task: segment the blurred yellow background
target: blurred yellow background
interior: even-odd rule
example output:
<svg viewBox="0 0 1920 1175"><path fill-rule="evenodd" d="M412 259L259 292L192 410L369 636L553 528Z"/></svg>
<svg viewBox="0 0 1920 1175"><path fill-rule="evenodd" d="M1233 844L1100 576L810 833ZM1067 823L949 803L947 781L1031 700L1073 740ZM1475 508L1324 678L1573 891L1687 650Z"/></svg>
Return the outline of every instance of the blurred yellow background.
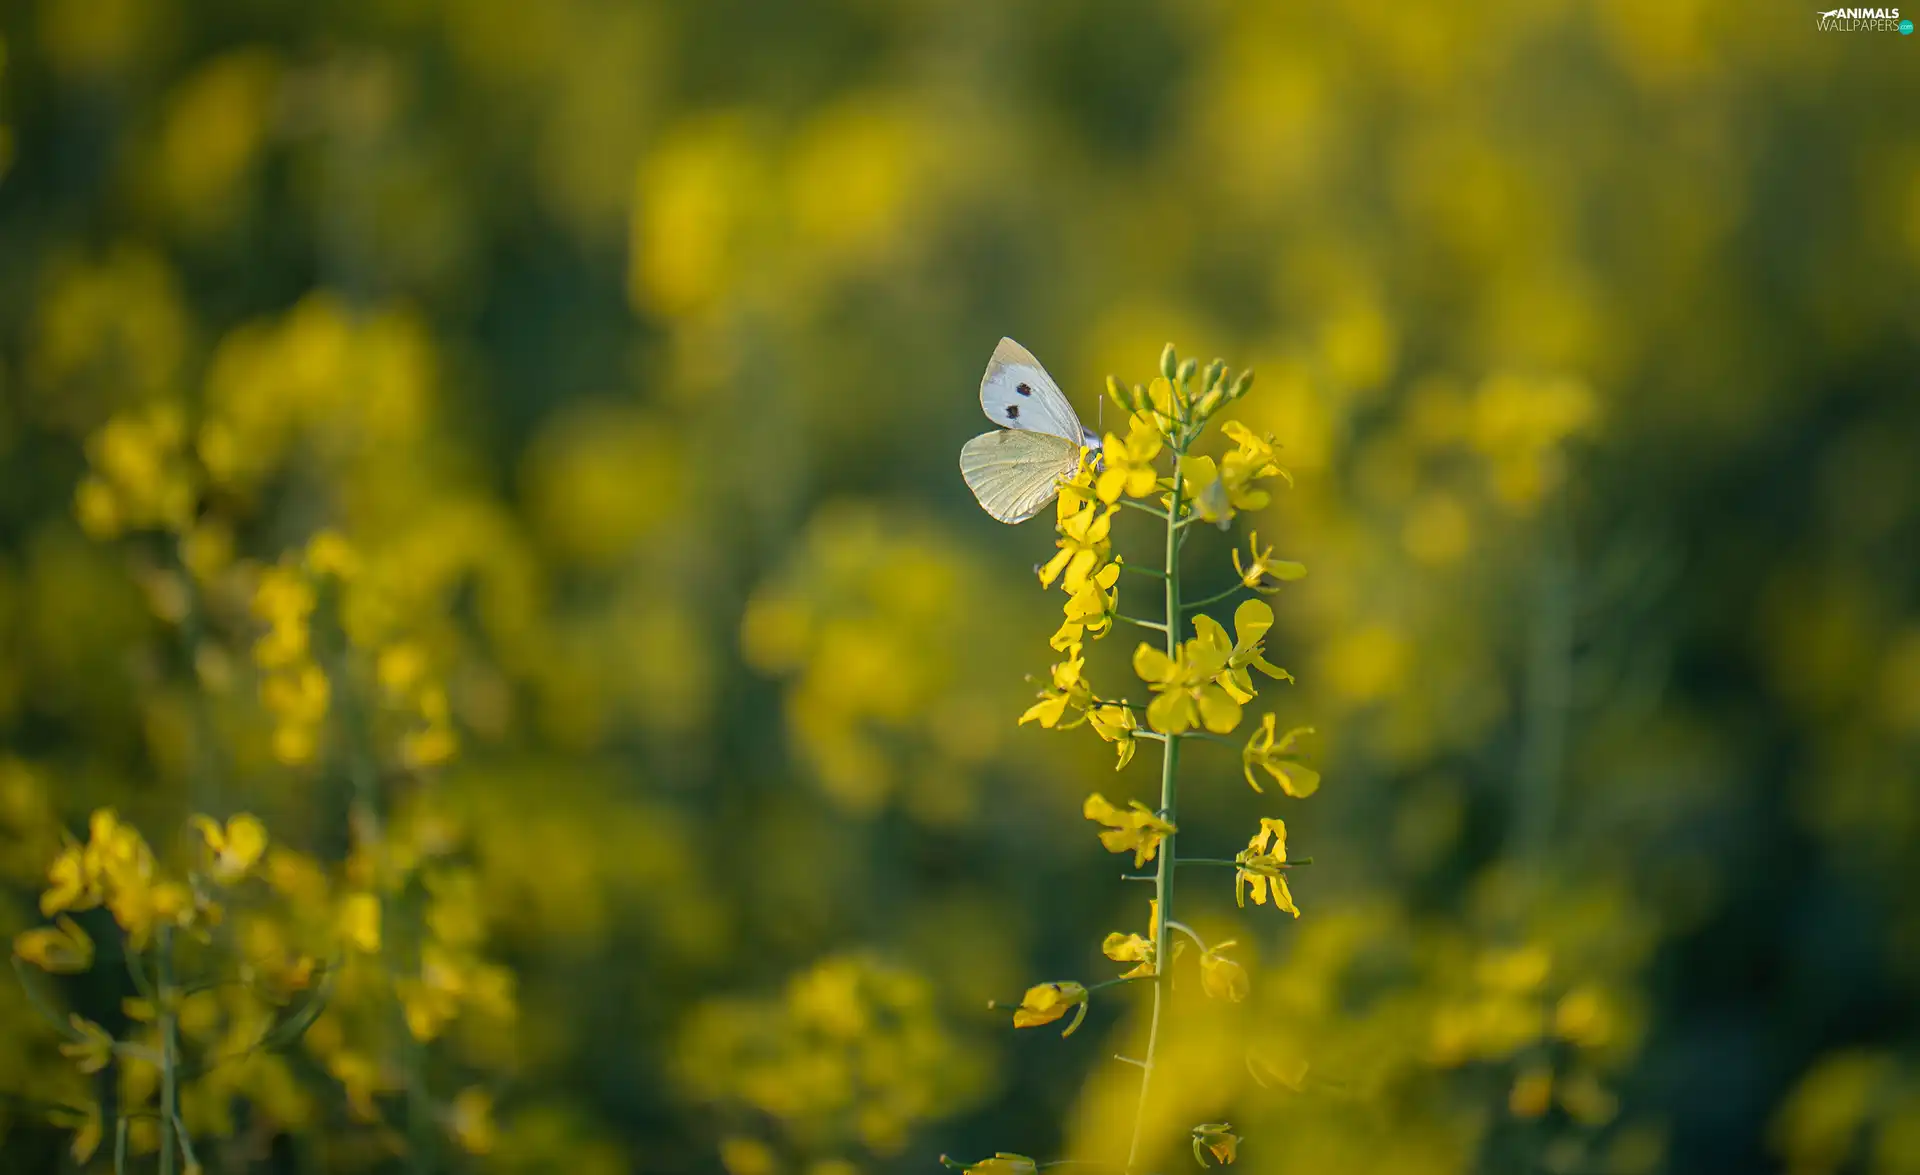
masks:
<svg viewBox="0 0 1920 1175"><path fill-rule="evenodd" d="M1298 486L1240 524L1311 570L1274 599L1282 724L1315 726L1313 802L1252 796L1229 753L1194 755L1181 830L1224 845L1279 802L1310 869L1294 875L1298 922L1206 892L1185 916L1241 943L1253 994L1231 1011L1197 1002L1170 1046L1193 1121L1234 1121L1250 1172L1920 1172L1920 387L1920 37L1820 30L1813 8L1641 0L1311 5L1185 1L777 0L9 0L0 13L0 919L9 936L46 923L35 904L61 840L110 805L166 859L186 852L189 813L256 813L273 835L281 894L303 894L307 863L352 881L351 776L314 663L255 643L332 608L326 541L342 537L355 570L340 625L384 634L378 681L405 701L393 827L435 865L419 909L459 964L421 1056L358 1050L351 980L305 1038L187 1103L207 1171L428 1170L381 1122L400 1101L437 1136L432 1170L836 1175L935 1170L940 1153L1111 1157L1111 1123L1131 1112L1138 1002L1102 999L1073 1039L1013 1030L985 1004L1047 979L1106 975L1098 939L1141 913L1079 813L1086 793L1149 798L1150 768L1113 774L1111 747L1014 725L1049 663L1054 608L1030 572L1053 552L1045 524L1000 527L965 492L955 454L982 427L975 381L1002 334L1030 346L1094 424L1105 376L1149 380L1163 344L1259 372L1243 417L1278 438ZM83 1168L51 1103L135 1095L76 1069L30 997L119 1028L135 983L108 968L0 985L0 1115L9 1170L112 1170L113 1130ZM1193 571L1205 592L1232 582L1220 540Z"/></svg>

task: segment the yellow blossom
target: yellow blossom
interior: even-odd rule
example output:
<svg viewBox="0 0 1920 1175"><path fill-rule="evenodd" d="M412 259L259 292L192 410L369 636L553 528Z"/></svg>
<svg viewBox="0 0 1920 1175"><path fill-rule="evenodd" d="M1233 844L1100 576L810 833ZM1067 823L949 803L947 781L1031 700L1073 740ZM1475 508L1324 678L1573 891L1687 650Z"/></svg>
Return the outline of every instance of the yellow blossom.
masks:
<svg viewBox="0 0 1920 1175"><path fill-rule="evenodd" d="M1250 982L1244 967L1236 961L1226 958L1222 952L1236 943L1230 940L1202 952L1199 961L1203 989L1209 997L1238 1003L1245 999L1250 989Z"/></svg>
<svg viewBox="0 0 1920 1175"><path fill-rule="evenodd" d="M1320 774L1291 757L1296 739L1301 735L1313 733L1313 727L1292 728L1276 740L1276 717L1270 713L1265 715L1243 749L1243 769L1246 779L1257 793L1263 790L1255 774L1256 767L1272 776L1287 795L1302 799L1315 793L1320 783Z"/></svg>
<svg viewBox="0 0 1920 1175"><path fill-rule="evenodd" d="M1103 702L1087 711L1091 726L1102 740L1117 743L1117 756L1116 771L1124 768L1135 753L1137 724L1132 709L1123 705Z"/></svg>
<svg viewBox="0 0 1920 1175"><path fill-rule="evenodd" d="M1225 484L1220 480L1218 468L1213 458L1204 456L1182 456L1178 462L1178 475L1181 483L1183 497L1199 519L1226 529L1235 512Z"/></svg>
<svg viewBox="0 0 1920 1175"><path fill-rule="evenodd" d="M1174 384L1167 376L1163 375L1152 380L1147 387L1147 400L1151 407L1151 418L1162 435L1172 438L1183 422L1187 405Z"/></svg>
<svg viewBox="0 0 1920 1175"><path fill-rule="evenodd" d="M1234 1133L1230 1122L1199 1124L1192 1129L1193 1149L1197 1162L1205 1169L1208 1165L1205 1155L1210 1152L1217 1165L1229 1165L1236 1161L1239 1136Z"/></svg>
<svg viewBox="0 0 1920 1175"><path fill-rule="evenodd" d="M1292 474L1277 463L1277 446L1271 436L1260 437L1240 421L1227 421L1222 426L1222 432L1238 446L1221 460L1222 477L1232 493L1239 494L1254 480L1276 475L1292 485ZM1235 505L1250 510L1263 508L1268 496L1262 491L1252 491L1257 497L1235 498Z"/></svg>
<svg viewBox="0 0 1920 1175"><path fill-rule="evenodd" d="M1084 1018L1088 999L1087 988L1073 980L1035 985L1027 990L1020 1005L1014 1010L1013 1023L1016 1028L1037 1027L1060 1020L1071 1010L1075 1013L1073 1020L1062 1033L1063 1037L1071 1035Z"/></svg>
<svg viewBox="0 0 1920 1175"><path fill-rule="evenodd" d="M70 1143L70 1153L77 1165L84 1167L98 1148L103 1136L102 1112L99 1102L94 1097L87 1097L76 1109L63 1108L57 1116L58 1124L75 1131Z"/></svg>
<svg viewBox="0 0 1920 1175"><path fill-rule="evenodd" d="M268 631L254 644L254 658L261 667L270 669L297 665L307 657L309 646L308 622L316 602L312 585L295 567L273 566L262 570L255 586L252 607L254 615L268 624Z"/></svg>
<svg viewBox="0 0 1920 1175"><path fill-rule="evenodd" d="M92 908L101 902L98 868L90 868L90 855L79 845L69 845L55 858L48 870L49 886L41 896L40 905L43 915L50 916L62 910L83 910Z"/></svg>
<svg viewBox="0 0 1920 1175"><path fill-rule="evenodd" d="M85 1074L97 1073L106 1067L113 1053L115 1040L101 1026L76 1014L69 1014L68 1022L81 1039L61 1043L58 1050L64 1055L75 1060L80 1071Z"/></svg>
<svg viewBox="0 0 1920 1175"><path fill-rule="evenodd" d="M309 539L305 554L306 565L313 574L344 580L353 578L359 570L358 555L348 541L335 530L325 529L316 533Z"/></svg>
<svg viewBox="0 0 1920 1175"><path fill-rule="evenodd" d="M1243 907L1249 889L1256 904L1266 904L1270 895L1275 908L1291 913L1296 919L1301 914L1293 902L1286 877L1287 865L1286 832L1284 822L1276 818L1261 818L1259 831L1250 838L1248 848L1236 855L1236 903Z"/></svg>
<svg viewBox="0 0 1920 1175"><path fill-rule="evenodd" d="M201 833L212 856L212 877L217 884L230 885L247 875L266 852L268 837L264 825L254 816L242 812L230 818L225 826L204 815L196 815L191 822Z"/></svg>
<svg viewBox="0 0 1920 1175"><path fill-rule="evenodd" d="M362 892L349 894L342 900L336 924L341 938L349 947L370 955L379 951L381 942L381 911L379 899L375 894Z"/></svg>
<svg viewBox="0 0 1920 1175"><path fill-rule="evenodd" d="M1050 588L1057 578L1069 594L1078 593L1106 559L1110 546L1111 519L1118 508L1114 506L1102 508L1087 504L1067 513L1067 500L1063 497L1058 525L1057 552L1039 572L1041 584Z"/></svg>
<svg viewBox="0 0 1920 1175"><path fill-rule="evenodd" d="M1273 621L1273 611L1263 600L1251 599L1241 602L1235 613L1235 640L1229 643L1224 627L1205 614L1194 618L1197 636L1211 651L1224 654L1226 663L1217 680L1236 701L1243 704L1256 695L1249 668L1257 668L1268 677L1291 682L1293 678L1287 671L1271 664L1264 657L1263 640Z"/></svg>
<svg viewBox="0 0 1920 1175"><path fill-rule="evenodd" d="M1135 413L1129 420L1129 432L1124 439L1111 433L1106 436L1103 449L1105 466L1096 483L1096 494L1103 503L1113 504L1122 496L1142 498L1152 493L1159 481L1154 463L1163 447L1162 436L1152 417L1146 413Z"/></svg>
<svg viewBox="0 0 1920 1175"><path fill-rule="evenodd" d="M1177 832L1176 826L1161 817L1138 800L1130 801L1131 810L1122 810L1115 807L1100 794L1096 793L1087 798L1083 806L1083 814L1087 819L1109 826L1098 834L1104 846L1112 853L1134 852L1136 869L1156 857L1160 843L1167 836Z"/></svg>
<svg viewBox="0 0 1920 1175"><path fill-rule="evenodd" d="M1553 1075L1550 1069L1534 1065L1523 1070L1517 1074L1509 1095L1509 1110L1517 1118L1539 1118L1549 1110L1553 1088Z"/></svg>
<svg viewBox="0 0 1920 1175"><path fill-rule="evenodd" d="M1307 569L1303 563L1271 559L1274 548L1270 545L1263 551L1258 544L1256 531L1249 535L1249 560L1243 565L1239 549L1235 548L1232 554L1233 564L1243 586L1258 591L1269 593L1279 591L1279 583L1295 581L1305 577Z"/></svg>
<svg viewBox="0 0 1920 1175"><path fill-rule="evenodd" d="M1052 666L1051 686L1039 693L1040 700L1022 714L1018 724L1036 721L1046 728L1057 728L1072 710L1075 716L1061 728L1070 728L1085 720L1087 708L1092 704L1092 688L1081 677L1085 661L1077 644L1066 649L1069 659Z"/></svg>
<svg viewBox="0 0 1920 1175"><path fill-rule="evenodd" d="M469 1154L484 1155L493 1151L497 1136L493 1115L493 1096L478 1087L468 1087L454 1097L449 1114L449 1129L458 1145Z"/></svg>
<svg viewBox="0 0 1920 1175"><path fill-rule="evenodd" d="M1129 979L1150 976L1156 974L1155 959L1159 922L1158 899L1150 899L1150 927L1148 936L1112 932L1103 940L1102 951L1107 958L1117 962L1129 962L1138 964L1120 977Z"/></svg>
<svg viewBox="0 0 1920 1175"><path fill-rule="evenodd" d="M1132 661L1135 671L1156 695L1146 711L1148 726L1165 734L1179 734L1200 725L1216 733L1229 733L1239 724L1240 704L1216 679L1226 670L1232 650L1224 644L1197 638L1184 643L1174 657L1144 642L1137 647Z"/></svg>
<svg viewBox="0 0 1920 1175"><path fill-rule="evenodd" d="M1111 630L1118 597L1117 584L1122 564L1117 560L1108 563L1086 579L1079 590L1071 593L1064 606L1064 621L1049 642L1052 647L1061 651L1079 644L1088 636L1098 638Z"/></svg>
<svg viewBox="0 0 1920 1175"><path fill-rule="evenodd" d="M92 965L95 945L83 929L70 918L62 914L53 927L44 927L27 930L16 936L13 952L20 958L50 973L69 974L86 971Z"/></svg>

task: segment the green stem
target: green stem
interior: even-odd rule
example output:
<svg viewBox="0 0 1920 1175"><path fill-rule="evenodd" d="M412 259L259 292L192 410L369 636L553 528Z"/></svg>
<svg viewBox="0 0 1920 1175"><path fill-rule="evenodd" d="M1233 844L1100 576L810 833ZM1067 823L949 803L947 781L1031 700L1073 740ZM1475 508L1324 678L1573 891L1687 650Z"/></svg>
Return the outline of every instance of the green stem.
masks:
<svg viewBox="0 0 1920 1175"><path fill-rule="evenodd" d="M1145 512L1163 520L1168 520L1170 517L1168 513L1158 508L1137 500L1124 497L1118 500L1120 505ZM1177 509L1177 498L1175 504Z"/></svg>
<svg viewBox="0 0 1920 1175"><path fill-rule="evenodd" d="M159 1114L160 1136L159 1175L175 1175L177 1154L176 1131L178 1121L177 1106L177 1068L178 1046L171 950L171 926L159 927L156 954L157 993L156 1004L157 1023L161 1040L160 1076L161 1080Z"/></svg>
<svg viewBox="0 0 1920 1175"><path fill-rule="evenodd" d="M1121 614L1115 612L1114 618L1140 627L1165 632L1166 626L1160 622L1147 620Z"/></svg>
<svg viewBox="0 0 1920 1175"><path fill-rule="evenodd" d="M1150 567L1146 567L1120 560L1120 565L1123 571L1128 571L1153 578L1162 580L1166 578L1164 572Z"/></svg>
<svg viewBox="0 0 1920 1175"><path fill-rule="evenodd" d="M1190 612L1202 610L1212 605L1230 598L1247 589L1243 583L1236 583L1234 586L1199 601L1188 603L1184 605L1185 610Z"/></svg>
<svg viewBox="0 0 1920 1175"><path fill-rule="evenodd" d="M1168 946L1168 923L1173 915L1172 901L1175 866L1175 834L1166 835L1162 843L1155 875L1155 895L1160 918L1156 933L1155 958L1162 961L1153 978L1153 1002L1135 1120L1125 1171L1131 1175L1138 1167L1157 1049L1161 1017L1171 973ZM1180 651L1180 620L1182 613L1179 573L1180 529L1176 520L1180 511L1180 486L1177 469L1185 444L1173 446L1173 462L1176 472L1166 512L1149 509L1167 522L1164 563L1166 655L1176 659ZM1181 739L1164 739L1160 805L1159 810L1170 823L1176 823L1177 771ZM1184 420L1175 433L1184 442Z"/></svg>

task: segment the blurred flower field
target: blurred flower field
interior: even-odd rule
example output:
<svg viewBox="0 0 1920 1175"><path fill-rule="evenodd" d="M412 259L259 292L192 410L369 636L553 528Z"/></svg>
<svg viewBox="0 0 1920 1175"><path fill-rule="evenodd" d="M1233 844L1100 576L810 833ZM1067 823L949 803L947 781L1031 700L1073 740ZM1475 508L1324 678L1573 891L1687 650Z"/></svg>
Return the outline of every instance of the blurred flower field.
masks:
<svg viewBox="0 0 1920 1175"><path fill-rule="evenodd" d="M1004 2L9 0L0 15L0 905L14 968L0 983L0 1167L17 1171L852 1174L943 1169L1429 1173L1920 1172L1920 219L1915 37L1819 31L1814 12L1616 0L1324 7L1172 0ZM1034 523L998 525L966 493L956 454L982 426L975 381L1003 335L1038 354L1107 448ZM1162 780L1180 745L1177 814Z"/></svg>

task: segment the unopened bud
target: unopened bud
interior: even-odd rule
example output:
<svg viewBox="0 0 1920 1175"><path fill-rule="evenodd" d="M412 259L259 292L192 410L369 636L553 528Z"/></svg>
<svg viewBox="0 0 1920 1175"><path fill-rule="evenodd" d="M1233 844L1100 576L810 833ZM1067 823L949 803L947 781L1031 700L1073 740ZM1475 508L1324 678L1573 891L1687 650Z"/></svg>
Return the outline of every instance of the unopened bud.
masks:
<svg viewBox="0 0 1920 1175"><path fill-rule="evenodd" d="M1175 379L1178 366L1177 354L1173 343L1168 342L1163 350L1159 366L1161 375L1171 382Z"/></svg>

